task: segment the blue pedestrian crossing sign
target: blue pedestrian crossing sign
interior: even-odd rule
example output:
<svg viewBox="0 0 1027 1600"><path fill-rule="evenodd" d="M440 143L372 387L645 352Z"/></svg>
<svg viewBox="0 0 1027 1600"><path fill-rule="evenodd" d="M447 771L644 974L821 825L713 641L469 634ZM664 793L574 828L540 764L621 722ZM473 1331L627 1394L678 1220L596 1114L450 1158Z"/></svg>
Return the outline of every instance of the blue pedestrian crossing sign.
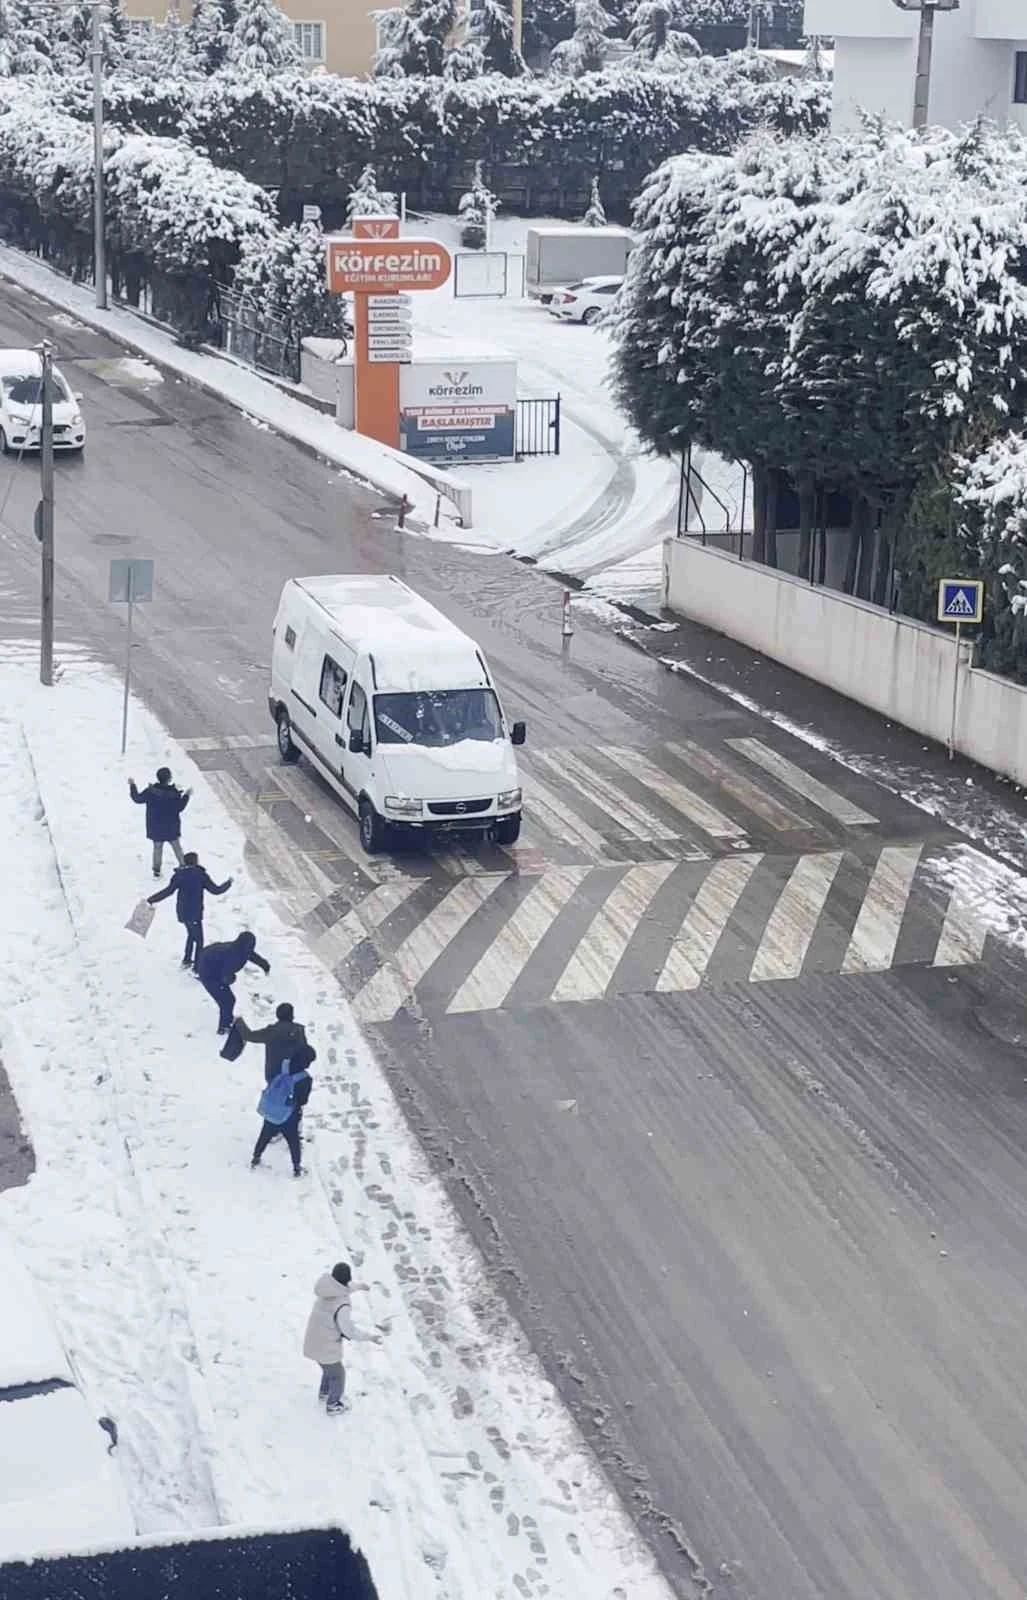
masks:
<svg viewBox="0 0 1027 1600"><path fill-rule="evenodd" d="M983 618L984 598L984 582L980 580L943 579L939 582L938 605L938 620L968 625L981 623Z"/></svg>

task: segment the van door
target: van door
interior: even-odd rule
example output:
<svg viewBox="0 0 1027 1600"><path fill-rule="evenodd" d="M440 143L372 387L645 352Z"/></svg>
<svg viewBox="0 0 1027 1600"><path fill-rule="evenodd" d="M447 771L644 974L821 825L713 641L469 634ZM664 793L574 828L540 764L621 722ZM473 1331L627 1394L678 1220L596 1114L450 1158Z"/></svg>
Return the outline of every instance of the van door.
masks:
<svg viewBox="0 0 1027 1600"><path fill-rule="evenodd" d="M351 681L346 711L346 748L343 757L343 781L348 797L356 809L361 792L371 792L372 746L372 733L368 697L363 687L354 677ZM358 741L352 735L359 737L359 748L355 750L349 747Z"/></svg>
<svg viewBox="0 0 1027 1600"><path fill-rule="evenodd" d="M345 741L343 710L349 679L349 670L335 641L330 637L320 642L316 665L316 749L319 760L338 782L342 782Z"/></svg>

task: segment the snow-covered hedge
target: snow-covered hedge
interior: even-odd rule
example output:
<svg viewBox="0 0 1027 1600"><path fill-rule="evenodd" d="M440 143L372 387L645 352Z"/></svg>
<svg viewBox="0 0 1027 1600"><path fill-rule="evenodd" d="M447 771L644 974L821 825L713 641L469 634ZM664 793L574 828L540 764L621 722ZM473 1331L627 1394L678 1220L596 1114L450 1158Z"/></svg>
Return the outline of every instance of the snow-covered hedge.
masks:
<svg viewBox="0 0 1027 1600"><path fill-rule="evenodd" d="M928 618L936 559L996 575L1000 553L952 500L955 463L1027 421L1027 140L981 126L957 135L933 129L923 138L898 129L868 128L860 140L755 138L730 157L687 156L666 163L647 184L635 212L642 243L631 259L618 328L617 381L623 403L642 437L666 453L693 443L752 464L756 485L757 553L773 563L778 512L798 496L801 571L807 572L818 509L831 493L846 496L853 507L846 588L882 601L893 577L906 607ZM1001 453L980 466L974 483L982 484ZM1002 610L1003 584L995 584L995 603Z"/></svg>
<svg viewBox="0 0 1027 1600"><path fill-rule="evenodd" d="M624 217L649 171L667 156L689 149L728 151L759 125L786 133L814 131L826 124L830 95L815 81L773 79L765 62L749 54L683 61L673 74L628 67L566 80L485 76L465 82L435 78L382 79L372 82L327 76L221 73L210 79L139 85L116 77L106 86L110 121L143 132L166 132L173 126L212 159L279 193L282 209L293 215L306 200L320 203L331 220L341 220L350 191L367 163L374 162L382 186L407 192L412 204L454 208L481 160L486 180L504 202L529 213L553 209L579 216L595 173L600 173L609 214ZM84 119L92 113L82 84L57 87L61 107Z"/></svg>

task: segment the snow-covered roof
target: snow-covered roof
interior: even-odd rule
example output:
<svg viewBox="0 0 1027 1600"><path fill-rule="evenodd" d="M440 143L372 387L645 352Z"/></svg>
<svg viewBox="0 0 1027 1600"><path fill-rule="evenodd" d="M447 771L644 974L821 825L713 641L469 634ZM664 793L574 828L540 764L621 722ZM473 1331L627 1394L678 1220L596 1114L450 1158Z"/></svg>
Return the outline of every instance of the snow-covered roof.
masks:
<svg viewBox="0 0 1027 1600"><path fill-rule="evenodd" d="M0 1389L27 1383L40 1383L54 1378L71 1382L72 1375L68 1360L51 1315L45 1307L34 1282L9 1239L0 1231L0 1281L3 1285L3 1311L0 1317Z"/></svg>
<svg viewBox="0 0 1027 1600"><path fill-rule="evenodd" d="M119 1472L108 1452L108 1440L78 1389L69 1388L0 1404L0 1562L44 1552L64 1552L87 1546L125 1544L137 1535Z"/></svg>
<svg viewBox="0 0 1027 1600"><path fill-rule="evenodd" d="M22 376L35 375L41 371L41 358L38 351L23 349L0 349L0 374Z"/></svg>
<svg viewBox="0 0 1027 1600"><path fill-rule="evenodd" d="M487 682L474 643L441 612L395 577L382 575L339 575L296 579L298 586L313 598L334 622L340 637L356 652L370 652L374 657L377 686L380 690L402 691L476 686Z"/></svg>

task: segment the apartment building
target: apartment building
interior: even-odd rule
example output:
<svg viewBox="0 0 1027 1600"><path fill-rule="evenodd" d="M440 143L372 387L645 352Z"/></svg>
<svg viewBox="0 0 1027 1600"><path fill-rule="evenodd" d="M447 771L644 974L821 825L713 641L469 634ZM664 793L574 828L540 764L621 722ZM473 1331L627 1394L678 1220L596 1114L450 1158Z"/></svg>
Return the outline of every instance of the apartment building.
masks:
<svg viewBox="0 0 1027 1600"><path fill-rule="evenodd" d="M346 76L366 76L370 71L377 44L377 26L371 10L372 0L302 0L279 0L282 9L292 22L297 46L305 65L312 71L325 71ZM155 26L164 21L168 9L167 0L123 0L124 14L134 22ZM178 0L175 9L180 21L187 22L192 10L191 0Z"/></svg>
<svg viewBox="0 0 1027 1600"><path fill-rule="evenodd" d="M1014 122L1027 131L1027 0L962 0L957 10L937 10L935 18L929 121L955 129L981 114L1004 126ZM910 125L912 121L919 15L899 9L893 0L805 0L806 33L835 37L833 123L841 130L856 124L860 108Z"/></svg>

